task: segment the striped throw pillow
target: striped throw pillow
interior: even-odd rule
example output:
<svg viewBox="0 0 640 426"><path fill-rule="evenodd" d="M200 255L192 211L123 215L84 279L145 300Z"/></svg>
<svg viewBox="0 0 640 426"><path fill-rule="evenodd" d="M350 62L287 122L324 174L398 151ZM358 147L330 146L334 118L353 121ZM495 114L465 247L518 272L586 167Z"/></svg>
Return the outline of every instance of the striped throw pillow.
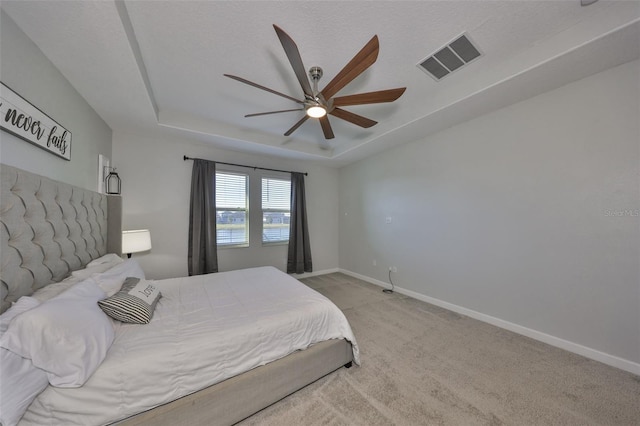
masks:
<svg viewBox="0 0 640 426"><path fill-rule="evenodd" d="M110 297L99 301L98 303L100 307L106 314L115 319L125 323L144 324L149 323L153 315L156 305L161 297L160 291L149 281L143 280L133 277L128 277L124 282L119 292Z"/></svg>

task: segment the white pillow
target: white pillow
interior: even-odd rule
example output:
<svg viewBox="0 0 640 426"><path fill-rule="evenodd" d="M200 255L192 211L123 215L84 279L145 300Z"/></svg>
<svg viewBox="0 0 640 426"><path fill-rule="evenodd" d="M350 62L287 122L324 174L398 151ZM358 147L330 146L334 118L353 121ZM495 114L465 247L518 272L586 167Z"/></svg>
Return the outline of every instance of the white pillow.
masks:
<svg viewBox="0 0 640 426"><path fill-rule="evenodd" d="M0 348L0 375L2 378L2 383L0 386L0 423L5 426L11 426L16 425L32 402L49 384L46 372L33 366L31 361L3 348Z"/></svg>
<svg viewBox="0 0 640 426"><path fill-rule="evenodd" d="M71 273L71 277L81 280L88 278L92 275L97 273L101 273L107 271L118 264L107 263L95 264L97 265L88 266L83 269L76 270Z"/></svg>
<svg viewBox="0 0 640 426"><path fill-rule="evenodd" d="M133 259L129 259L116 265L103 273L91 275L91 279L95 281L108 297L110 297L119 291L126 278L131 277L139 278L140 280L144 280L145 276L144 272L137 261Z"/></svg>
<svg viewBox="0 0 640 426"><path fill-rule="evenodd" d="M112 266L119 263L123 262L123 260L119 255L112 253L110 253L102 256L92 261L87 264L87 267L92 267L98 265L105 264L109 264Z"/></svg>
<svg viewBox="0 0 640 426"><path fill-rule="evenodd" d="M104 261L93 264L92 263L111 255L106 255L89 263L86 268L78 270L72 272L70 276L61 282L48 285L36 291L32 296L42 303L60 294L74 285L91 277L96 276L109 271L118 265L117 270L107 275L113 277L130 271L131 275L126 276L136 276L141 275L144 279L144 273L137 262L134 260L125 261L115 255L118 261L111 257ZM100 285L106 291L108 296L115 294L126 277L125 275L119 283L113 278ZM126 272L117 272L122 270Z"/></svg>
<svg viewBox="0 0 640 426"><path fill-rule="evenodd" d="M10 308L1 315L0 316L0 337L8 328L9 324L14 317L21 313L29 310L35 307L41 303L32 297L27 296L23 296L13 303Z"/></svg>
<svg viewBox="0 0 640 426"><path fill-rule="evenodd" d="M111 257L106 257L111 255L106 255L89 263L84 269L80 269L72 272L70 276L60 282L48 285L36 291L32 296L40 302L42 303L60 294L74 285L90 277L91 275L104 272L108 270L119 263L123 262L123 260L115 255L119 260L115 260Z"/></svg>
<svg viewBox="0 0 640 426"><path fill-rule="evenodd" d="M0 339L0 346L5 348L25 358L31 359L34 366L45 370L50 384L59 387L78 387L83 385L102 362L114 338L114 329L111 321L99 308L97 302L105 297L105 293L91 279L78 284L61 294L14 318L5 334Z"/></svg>
<svg viewBox="0 0 640 426"><path fill-rule="evenodd" d="M0 376L2 380L0 387L0 423L5 426L12 426L16 425L35 397L49 385L46 372L33 366L32 362L4 348L0 348ZM19 314L33 308L39 304L37 300L30 297L22 297L0 316L0 337L4 334L13 318Z"/></svg>

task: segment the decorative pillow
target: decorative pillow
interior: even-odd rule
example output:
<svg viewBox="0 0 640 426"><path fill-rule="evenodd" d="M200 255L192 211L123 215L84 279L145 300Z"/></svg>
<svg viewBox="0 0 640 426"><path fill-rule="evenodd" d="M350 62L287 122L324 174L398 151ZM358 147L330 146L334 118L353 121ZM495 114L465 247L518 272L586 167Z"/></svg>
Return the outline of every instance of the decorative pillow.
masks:
<svg viewBox="0 0 640 426"><path fill-rule="evenodd" d="M130 277L126 279L119 292L109 298L99 301L98 304L103 311L111 317L122 322L140 324L149 324L156 306L161 296L160 290L149 281L143 280L134 277Z"/></svg>
<svg viewBox="0 0 640 426"><path fill-rule="evenodd" d="M35 397L49 385L46 372L35 367L31 361L3 348L0 348L0 376L2 380L0 387L0 423L5 426L12 426L16 425ZM0 338L4 334L13 318L19 314L33 308L40 304L37 300L30 297L22 297L0 316Z"/></svg>
<svg viewBox="0 0 640 426"><path fill-rule="evenodd" d="M102 362L114 338L114 330L111 321L98 307L97 302L106 295L91 279L75 285L63 293L15 317L0 340L0 346L32 361L34 366L46 371L50 385L61 387L78 387L83 385Z"/></svg>

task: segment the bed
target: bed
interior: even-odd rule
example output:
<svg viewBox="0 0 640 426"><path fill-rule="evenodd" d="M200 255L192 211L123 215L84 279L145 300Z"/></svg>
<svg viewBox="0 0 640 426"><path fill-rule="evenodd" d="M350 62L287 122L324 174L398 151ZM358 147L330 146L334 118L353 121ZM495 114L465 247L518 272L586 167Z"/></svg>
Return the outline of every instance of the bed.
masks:
<svg viewBox="0 0 640 426"><path fill-rule="evenodd" d="M114 339L100 365L80 387L47 386L29 406L19 425L42 424L234 424L332 371L359 361L357 344L344 315L327 299L275 268L265 267L200 276L154 281L161 294L150 323L145 325L129 324L113 321ZM0 211L2 230L1 294L3 312L23 296L48 294L39 304L82 286L87 276L95 280L132 261L97 272L91 270L109 252L117 252L120 244L120 199L76 188L1 164L2 188Z"/></svg>

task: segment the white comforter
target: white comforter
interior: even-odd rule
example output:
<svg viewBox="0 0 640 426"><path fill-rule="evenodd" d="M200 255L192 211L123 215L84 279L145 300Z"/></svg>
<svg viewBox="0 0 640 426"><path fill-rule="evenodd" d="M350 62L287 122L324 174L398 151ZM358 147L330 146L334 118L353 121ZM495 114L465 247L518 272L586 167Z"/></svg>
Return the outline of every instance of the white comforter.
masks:
<svg viewBox="0 0 640 426"><path fill-rule="evenodd" d="M19 425L38 424L90 425L110 423L176 399L324 340L344 338L352 343L355 363L359 364L358 347L349 325L342 312L325 297L271 266L207 275L156 281L163 295L157 306L153 319L149 325L133 325L118 323L115 340L104 361L83 387L74 389L49 387L36 398Z"/></svg>

